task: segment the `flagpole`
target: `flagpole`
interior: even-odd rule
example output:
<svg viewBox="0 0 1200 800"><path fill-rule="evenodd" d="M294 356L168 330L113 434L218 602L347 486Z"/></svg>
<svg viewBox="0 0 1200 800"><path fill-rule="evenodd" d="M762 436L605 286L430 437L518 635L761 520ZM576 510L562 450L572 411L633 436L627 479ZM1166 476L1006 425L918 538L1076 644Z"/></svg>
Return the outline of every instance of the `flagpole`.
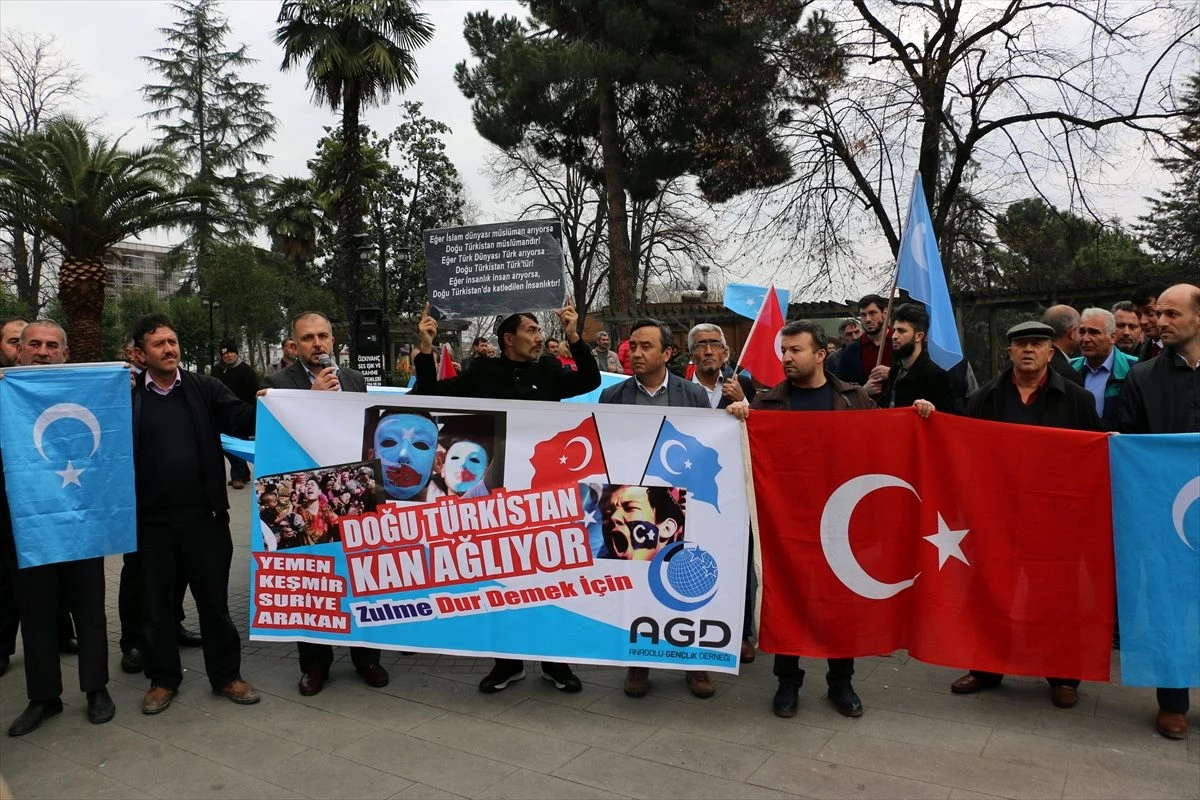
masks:
<svg viewBox="0 0 1200 800"><path fill-rule="evenodd" d="M900 267L900 248L898 247L896 255L896 263L883 322L885 337L888 324L893 309L894 299L898 283ZM878 349L876 367L882 364L885 343L881 343ZM914 185L919 175L919 171L914 171ZM912 199L910 196L910 205L909 214L911 217L912 209ZM901 232L901 242L903 242L904 229ZM908 221L906 216L905 226L907 227Z"/></svg>

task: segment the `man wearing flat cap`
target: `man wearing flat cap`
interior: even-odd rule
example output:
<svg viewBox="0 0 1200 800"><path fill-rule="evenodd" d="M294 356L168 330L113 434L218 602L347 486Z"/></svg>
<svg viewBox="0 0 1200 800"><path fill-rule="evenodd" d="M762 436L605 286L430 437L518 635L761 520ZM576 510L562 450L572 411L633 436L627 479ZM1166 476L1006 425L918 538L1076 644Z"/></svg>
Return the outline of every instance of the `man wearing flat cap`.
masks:
<svg viewBox="0 0 1200 800"><path fill-rule="evenodd" d="M252 367L240 358L236 339L227 336L220 342L220 362L213 366L212 376L222 382L241 401L253 407L256 402L256 395L258 388L258 378ZM227 484L235 489L242 489L250 478L250 472L247 462L235 456L226 454L230 467L230 480Z"/></svg>
<svg viewBox="0 0 1200 800"><path fill-rule="evenodd" d="M967 416L1002 422L1100 432L1102 426L1096 411L1094 398L1088 390L1067 380L1049 367L1053 352L1054 328L1040 322L1031 321L1018 324L1007 330L1008 352L1012 365L972 395L968 403ZM957 694L968 694L999 686L1003 675L973 670L952 683L951 690ZM1069 709L1077 703L1079 679L1048 678L1053 705Z"/></svg>

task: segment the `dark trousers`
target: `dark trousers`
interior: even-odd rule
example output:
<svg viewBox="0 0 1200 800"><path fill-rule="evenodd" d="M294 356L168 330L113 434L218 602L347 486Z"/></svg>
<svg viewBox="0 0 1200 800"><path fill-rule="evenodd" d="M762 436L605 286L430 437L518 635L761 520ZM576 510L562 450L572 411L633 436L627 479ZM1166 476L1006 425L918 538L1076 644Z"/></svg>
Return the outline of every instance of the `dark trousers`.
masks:
<svg viewBox="0 0 1200 800"><path fill-rule="evenodd" d="M1188 688L1158 688L1156 691L1158 703L1161 710L1172 713L1186 714L1190 705Z"/></svg>
<svg viewBox="0 0 1200 800"><path fill-rule="evenodd" d="M976 670L971 670L970 674L978 678L986 683L995 684L999 684L1004 676L1003 674ZM1068 679L1047 677L1046 679L1049 685L1053 687L1062 685L1077 688L1080 684L1080 679Z"/></svg>
<svg viewBox="0 0 1200 800"><path fill-rule="evenodd" d="M61 696L63 688L59 658L61 617L68 611L73 618L79 648L78 659L79 686L81 691L88 692L104 688L109 679L105 606L105 579L103 558L93 558L17 570L15 583L17 604L20 617L28 698L32 701L51 700Z"/></svg>
<svg viewBox="0 0 1200 800"><path fill-rule="evenodd" d="M499 667L503 666L507 668L516 669L523 668L523 661L516 659L510 659L496 658L494 666ZM561 662L556 662L542 661L543 671L549 666L553 666Z"/></svg>
<svg viewBox="0 0 1200 800"><path fill-rule="evenodd" d="M230 616L228 608L228 581L233 549L227 514L217 516L187 517L166 521L138 521L138 549L143 569L143 631L145 671L151 685L176 690L182 681L176 613L179 584L185 580L190 584L202 637L205 667L211 686L221 688L240 677L240 635Z"/></svg>
<svg viewBox="0 0 1200 800"><path fill-rule="evenodd" d="M307 673L316 670L321 670L327 673L333 661L333 649L331 645L305 642L297 642L297 647L301 671ZM361 669L373 664L378 664L380 659L380 650L366 647L349 647L352 662L357 669Z"/></svg>
<svg viewBox="0 0 1200 800"><path fill-rule="evenodd" d="M250 470L246 461L238 457L227 454L225 455L230 465L230 481L240 481L246 484L250 479Z"/></svg>
<svg viewBox="0 0 1200 800"><path fill-rule="evenodd" d="M118 599L118 610L121 629L119 645L122 652L126 653L135 648L144 650L143 637L143 575L142 560L137 551L124 554L120 579ZM178 589L178 601L175 612L177 623L181 626L184 619L183 602L187 589L187 581L180 581Z"/></svg>
<svg viewBox="0 0 1200 800"><path fill-rule="evenodd" d="M742 641L749 641L755 633L754 629L755 603L757 584L754 567L754 549L753 534L751 530L747 564L745 606L742 635Z"/></svg>
<svg viewBox="0 0 1200 800"><path fill-rule="evenodd" d="M0 560L0 657L11 656L15 653L15 645L20 621L16 598L16 567L15 552L11 559L6 556Z"/></svg>
<svg viewBox="0 0 1200 800"><path fill-rule="evenodd" d="M774 655L773 673L781 681L790 681L802 686L806 671L799 666L799 657L790 655ZM850 684L854 673L854 658L849 658L827 659L828 668L826 679L827 683L830 687Z"/></svg>

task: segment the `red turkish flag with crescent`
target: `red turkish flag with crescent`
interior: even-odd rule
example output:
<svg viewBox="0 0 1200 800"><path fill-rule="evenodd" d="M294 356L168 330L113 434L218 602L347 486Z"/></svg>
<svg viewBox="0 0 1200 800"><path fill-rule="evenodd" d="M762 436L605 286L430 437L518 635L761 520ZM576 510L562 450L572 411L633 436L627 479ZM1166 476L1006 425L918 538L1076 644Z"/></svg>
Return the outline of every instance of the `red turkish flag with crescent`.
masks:
<svg viewBox="0 0 1200 800"><path fill-rule="evenodd" d="M764 651L814 657L858 657L907 649L913 658L940 665L1035 676L1108 680L1115 605L1114 565L1108 452L1105 434L987 422L938 413L923 421L911 408L865 412L752 412L748 423L756 499L762 579L760 645Z"/></svg>
<svg viewBox="0 0 1200 800"><path fill-rule="evenodd" d="M533 471L530 488L575 483L587 477L608 474L595 417L589 415L574 428L560 432L535 445L530 461Z"/></svg>
<svg viewBox="0 0 1200 800"><path fill-rule="evenodd" d="M773 283L764 297L763 303L749 333L738 363L738 368L748 370L755 381L766 386L774 386L785 379L781 358L779 335L785 321L785 317Z"/></svg>

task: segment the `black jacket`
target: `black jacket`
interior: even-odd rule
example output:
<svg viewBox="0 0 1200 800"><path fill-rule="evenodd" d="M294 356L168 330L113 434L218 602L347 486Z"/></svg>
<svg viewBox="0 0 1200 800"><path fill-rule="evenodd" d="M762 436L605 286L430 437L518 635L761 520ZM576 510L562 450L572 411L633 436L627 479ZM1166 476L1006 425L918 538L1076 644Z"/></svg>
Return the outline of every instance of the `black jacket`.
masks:
<svg viewBox="0 0 1200 800"><path fill-rule="evenodd" d="M228 387L237 398L248 404L255 404L258 387L257 377L252 367L244 361L239 361L236 366L230 367L221 362L213 366L212 376Z"/></svg>
<svg viewBox="0 0 1200 800"><path fill-rule="evenodd" d="M1169 347L1149 361L1136 363L1128 373L1119 398L1119 430L1124 433L1175 433L1200 432L1200 370L1188 366L1180 355Z"/></svg>
<svg viewBox="0 0 1200 800"><path fill-rule="evenodd" d="M197 449L203 474L205 495L210 509L216 514L225 514L229 507L226 489L225 464L219 434L223 433L240 438L251 438L255 431L255 406L243 403L226 386L216 379L180 370L181 383L175 390L183 393L192 416ZM134 466L136 471L141 460L138 435L143 394L148 391L144 372L137 380L132 395Z"/></svg>
<svg viewBox="0 0 1200 800"><path fill-rule="evenodd" d="M297 360L287 368L268 375L264 379L264 384L267 388L288 389L311 389L312 384L303 365ZM353 392L366 392L365 378L358 372L350 368L338 366L337 375L342 391Z"/></svg>
<svg viewBox="0 0 1200 800"><path fill-rule="evenodd" d="M1050 369L1062 376L1067 381L1075 384L1081 387L1084 385L1082 375L1071 366L1070 360L1057 346L1052 346L1053 354L1049 365Z"/></svg>
<svg viewBox="0 0 1200 800"><path fill-rule="evenodd" d="M1090 431L1099 431L1103 429L1095 408L1095 400L1091 393L1076 384L1067 382L1059 373L1050 368L1047 383L1032 408L1036 421L1031 423L1041 426ZM1005 414L1005 398L1002 393L1017 393L1013 378L1013 368L1010 366L982 387L968 399L967 417L1003 422L1019 422Z"/></svg>
<svg viewBox="0 0 1200 800"><path fill-rule="evenodd" d="M589 392L599 386L601 381L600 370L587 345L581 338L570 346L578 371L564 370L560 362L540 358L530 362L516 362L503 357L474 360L470 369L446 380L437 380L436 365L432 354L418 353L413 360L417 379L411 394L503 399L557 401Z"/></svg>
<svg viewBox="0 0 1200 800"><path fill-rule="evenodd" d="M918 398L931 402L938 411L950 413L956 412L955 402L948 373L935 363L926 350L923 349L903 378L899 377L901 366L898 361L891 366L885 393L880 396L879 403L882 408L894 407L899 408L911 406Z"/></svg>

